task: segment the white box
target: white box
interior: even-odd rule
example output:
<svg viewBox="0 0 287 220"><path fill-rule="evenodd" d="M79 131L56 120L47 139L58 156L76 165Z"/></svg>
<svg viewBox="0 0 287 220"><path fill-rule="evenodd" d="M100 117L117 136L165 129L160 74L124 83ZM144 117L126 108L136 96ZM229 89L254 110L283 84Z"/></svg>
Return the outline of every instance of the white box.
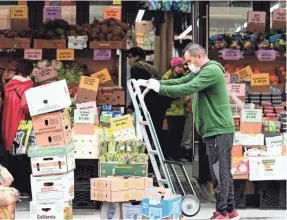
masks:
<svg viewBox="0 0 287 220"><path fill-rule="evenodd" d="M75 158L74 151L71 151L65 155L54 156L40 157L32 157L31 159L31 163L33 177L34 176L52 175L59 174L67 173L70 171L75 169Z"/></svg>
<svg viewBox="0 0 287 220"><path fill-rule="evenodd" d="M260 133L262 134L257 134L253 135L249 134L241 134L241 144L247 146L264 146L264 134Z"/></svg>
<svg viewBox="0 0 287 220"><path fill-rule="evenodd" d="M249 180L253 181L266 180L286 180L287 178L286 171L285 167L287 167L287 158L284 156L279 156L277 157L249 157L249 167L250 171L249 176Z"/></svg>
<svg viewBox="0 0 287 220"><path fill-rule="evenodd" d="M71 101L68 88L67 85L66 80L62 80L56 82L29 89L29 90L25 92L25 94L27 101L31 117L32 116L59 110L69 107L71 105Z"/></svg>
<svg viewBox="0 0 287 220"><path fill-rule="evenodd" d="M72 201L71 203L71 201L46 204L40 204L33 201L31 202L30 203L30 220L47 219L61 220L66 219L73 219Z"/></svg>
<svg viewBox="0 0 287 220"><path fill-rule="evenodd" d="M74 197L74 173L73 171L69 172L69 173L61 175L50 176L34 177L31 174L31 185L33 201L37 202L38 203L50 203L62 201L69 201L73 199Z"/></svg>
<svg viewBox="0 0 287 220"><path fill-rule="evenodd" d="M73 138L75 145L75 158L78 159L98 159L99 157L99 137L98 133L94 135L74 135Z"/></svg>

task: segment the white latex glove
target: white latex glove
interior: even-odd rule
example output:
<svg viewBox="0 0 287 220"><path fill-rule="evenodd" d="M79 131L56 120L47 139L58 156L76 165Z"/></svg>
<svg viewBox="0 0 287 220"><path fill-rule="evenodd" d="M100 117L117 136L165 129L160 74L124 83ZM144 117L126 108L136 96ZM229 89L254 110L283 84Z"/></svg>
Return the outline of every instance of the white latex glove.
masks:
<svg viewBox="0 0 287 220"><path fill-rule="evenodd" d="M148 84L147 88L153 90L158 93L160 89L160 82L154 79L150 79L149 81L148 79Z"/></svg>
<svg viewBox="0 0 287 220"><path fill-rule="evenodd" d="M138 79L140 80L137 80L138 85L144 87L148 87L148 80Z"/></svg>

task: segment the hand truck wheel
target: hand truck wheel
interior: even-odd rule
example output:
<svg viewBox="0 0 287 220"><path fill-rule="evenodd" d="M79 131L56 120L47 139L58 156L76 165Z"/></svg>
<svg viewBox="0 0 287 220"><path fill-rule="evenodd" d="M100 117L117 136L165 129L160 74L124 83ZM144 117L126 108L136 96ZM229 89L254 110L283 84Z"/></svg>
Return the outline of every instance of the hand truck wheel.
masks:
<svg viewBox="0 0 287 220"><path fill-rule="evenodd" d="M182 201L182 212L184 216L188 217L192 217L196 215L199 212L200 208L200 202L197 197L191 194L186 194L188 195L183 196Z"/></svg>

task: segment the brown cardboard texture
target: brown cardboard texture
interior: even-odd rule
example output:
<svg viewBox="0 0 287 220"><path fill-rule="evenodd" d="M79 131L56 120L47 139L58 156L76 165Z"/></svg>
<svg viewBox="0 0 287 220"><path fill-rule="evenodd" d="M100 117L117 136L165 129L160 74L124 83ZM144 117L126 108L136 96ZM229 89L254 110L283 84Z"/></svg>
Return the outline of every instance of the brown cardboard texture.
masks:
<svg viewBox="0 0 287 220"><path fill-rule="evenodd" d="M71 123L68 117L68 114L66 109L63 109L63 110L56 112L44 114L32 117L34 132L37 133L49 131L64 129L68 129L68 127L71 127Z"/></svg>
<svg viewBox="0 0 287 220"><path fill-rule="evenodd" d="M125 91L121 88L114 87L111 87L107 88L100 88L100 89L97 95L97 104L100 105L108 104L111 105L125 105Z"/></svg>
<svg viewBox="0 0 287 220"><path fill-rule="evenodd" d="M260 11L249 11L248 13L247 30L248 31L254 33L252 32L263 33L265 32L266 24L266 12Z"/></svg>
<svg viewBox="0 0 287 220"><path fill-rule="evenodd" d="M64 130L56 130L39 133L36 133L35 135L36 139L37 147L43 147L56 146L60 145L61 146L66 145L71 142L72 138L71 127L69 126L66 130L66 126Z"/></svg>
<svg viewBox="0 0 287 220"><path fill-rule="evenodd" d="M95 134L95 125L93 124L74 124L73 129L74 133L78 135L91 135Z"/></svg>
<svg viewBox="0 0 287 220"><path fill-rule="evenodd" d="M34 39L34 47L32 48L37 49L51 48L60 49L65 49L66 47L66 40L48 40L38 39Z"/></svg>
<svg viewBox="0 0 287 220"><path fill-rule="evenodd" d="M96 101L97 99L97 91L85 89L83 88L78 88L78 91L76 97L76 103L81 103L85 102Z"/></svg>
<svg viewBox="0 0 287 220"><path fill-rule="evenodd" d="M95 190L91 190L91 197L90 195L91 200L107 202L127 202L133 200L137 201L141 201L143 197L144 193L144 190L137 190L129 189L131 190L115 191L111 191Z"/></svg>

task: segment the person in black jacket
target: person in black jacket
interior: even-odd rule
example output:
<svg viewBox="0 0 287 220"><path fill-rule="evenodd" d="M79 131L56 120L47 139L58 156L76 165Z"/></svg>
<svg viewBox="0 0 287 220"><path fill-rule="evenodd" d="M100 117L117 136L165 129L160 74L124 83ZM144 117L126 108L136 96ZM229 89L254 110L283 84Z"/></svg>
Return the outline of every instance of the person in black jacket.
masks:
<svg viewBox="0 0 287 220"><path fill-rule="evenodd" d="M170 106L173 100L172 98L167 97L159 95L153 91L149 91L145 97L145 103L150 114L160 143L164 143L161 141L162 137L162 129L166 111ZM131 74L131 79L140 80L138 79L148 80L152 78L159 80L159 75L156 69L151 65L145 62L145 53L142 48L138 47L132 47L128 52L128 58L129 64L131 68L130 72ZM132 105L128 106L133 109Z"/></svg>

